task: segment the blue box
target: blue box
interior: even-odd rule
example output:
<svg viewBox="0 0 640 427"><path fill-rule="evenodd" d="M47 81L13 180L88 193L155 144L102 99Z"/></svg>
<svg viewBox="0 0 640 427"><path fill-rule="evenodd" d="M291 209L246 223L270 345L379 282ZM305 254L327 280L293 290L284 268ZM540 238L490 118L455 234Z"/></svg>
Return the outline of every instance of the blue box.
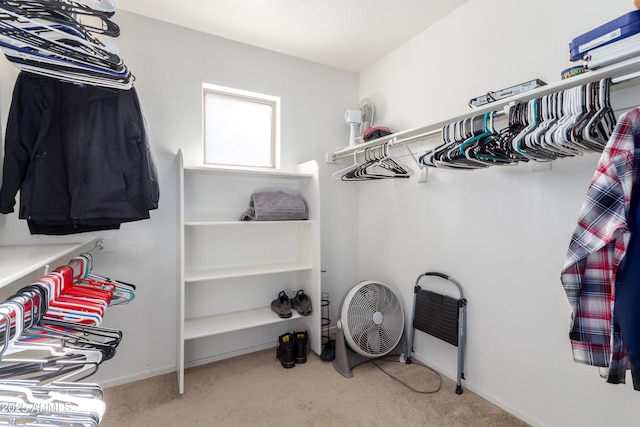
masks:
<svg viewBox="0 0 640 427"><path fill-rule="evenodd" d="M595 48L603 46L625 38L640 32L640 10L634 10L573 39L570 44L570 60L575 61L582 60L586 53Z"/></svg>

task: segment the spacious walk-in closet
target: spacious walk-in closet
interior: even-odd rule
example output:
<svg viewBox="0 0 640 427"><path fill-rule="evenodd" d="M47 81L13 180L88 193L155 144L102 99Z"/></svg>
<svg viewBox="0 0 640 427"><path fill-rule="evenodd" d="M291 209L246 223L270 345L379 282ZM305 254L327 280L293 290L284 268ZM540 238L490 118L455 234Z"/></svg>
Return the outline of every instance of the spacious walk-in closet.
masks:
<svg viewBox="0 0 640 427"><path fill-rule="evenodd" d="M640 101L640 50L610 63L577 70L572 41L592 30L640 9L630 0L461 0L433 3L433 15L408 17L406 11L428 10L418 1L315 0L182 2L124 0L0 1L0 133L3 150L0 204L0 425L157 425L163 419L170 425L394 425L434 425L637 426L640 373L634 366L638 318L634 304L636 144ZM204 142L223 135L212 108L229 94L269 109L271 152L252 166L215 162L218 154ZM384 347L386 356L398 358L392 374L402 377L404 368L423 363L442 377L442 386L432 393L413 393L375 368L375 351ZM395 320L395 330L358 343L346 307L362 293L390 303L394 310L372 309L372 329ZM234 36L232 23L213 19L216 9L239 8L237 28L262 14L269 33L252 39ZM349 42L360 40L358 54L345 52L333 26L354 27ZM368 23L356 11L384 5L399 10ZM331 48L307 43L297 32L312 34L318 27ZM433 331L420 310L435 310L443 330ZM529 82L525 92L501 98L498 91ZM263 125L249 116L237 126L249 132ZM303 347L286 363L284 353L290 340ZM292 27L287 46L275 42L286 23ZM389 45L367 58L368 50L387 34ZM620 36L614 27L592 43L607 43ZM197 410L170 419L195 397ZM250 384L244 391L233 376L248 373ZM313 25L293 25L302 16L313 16ZM273 218L259 211L278 202ZM399 404L394 386L411 396ZM256 153L237 149L250 165ZM493 408L481 416L478 404L475 398ZM363 120L376 131L365 139ZM305 375L313 368L321 372L311 382ZM294 308L284 311L283 292ZM433 418L440 411L451 423ZM357 419L356 404L367 417ZM371 374L376 383L360 383Z"/></svg>

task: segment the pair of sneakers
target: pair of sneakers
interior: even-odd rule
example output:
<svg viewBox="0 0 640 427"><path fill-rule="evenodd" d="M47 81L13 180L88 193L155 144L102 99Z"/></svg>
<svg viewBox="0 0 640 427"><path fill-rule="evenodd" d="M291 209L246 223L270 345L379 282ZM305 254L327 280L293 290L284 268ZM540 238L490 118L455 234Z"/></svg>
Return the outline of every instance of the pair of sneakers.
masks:
<svg viewBox="0 0 640 427"><path fill-rule="evenodd" d="M305 294L303 290L297 290L293 298L288 297L285 291L279 292L278 296L271 304L271 310L277 314L281 318L288 318L292 317L292 309L294 310L303 316L311 315L312 309L310 298Z"/></svg>
<svg viewBox="0 0 640 427"><path fill-rule="evenodd" d="M306 363L309 350L308 335L308 331L298 332L291 333L286 333L278 337L277 358L281 363L284 368L292 368L297 364L301 364Z"/></svg>

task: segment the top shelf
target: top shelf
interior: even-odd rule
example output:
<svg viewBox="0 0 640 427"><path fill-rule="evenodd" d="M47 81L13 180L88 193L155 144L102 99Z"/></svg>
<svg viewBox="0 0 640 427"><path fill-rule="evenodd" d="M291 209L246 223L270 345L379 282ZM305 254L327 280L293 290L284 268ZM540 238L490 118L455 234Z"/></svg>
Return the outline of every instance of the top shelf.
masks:
<svg viewBox="0 0 640 427"><path fill-rule="evenodd" d="M40 269L62 257L70 256L76 254L87 251L96 246L99 239L94 238L87 241L76 243L54 244L40 244L34 241L20 244L0 246L0 289L27 275Z"/></svg>
<svg viewBox="0 0 640 427"><path fill-rule="evenodd" d="M270 169L254 169L231 167L216 166L196 165L184 165L184 172L197 173L213 173L221 175L236 176L250 176L272 178L288 178L293 179L308 178L312 178L314 174Z"/></svg>
<svg viewBox="0 0 640 427"><path fill-rule="evenodd" d="M432 135L439 133L442 128L448 124L484 114L493 111L499 111L513 102L524 102L594 81L606 78L612 78L615 84L617 79L624 81L640 77L640 56L610 66L587 72L574 77L553 83L519 94L469 110L465 113L417 128L399 132L354 146L347 147L336 150L331 156L327 156L332 161L351 156L363 151L367 148L372 147L388 142L392 144L409 143L420 141Z"/></svg>

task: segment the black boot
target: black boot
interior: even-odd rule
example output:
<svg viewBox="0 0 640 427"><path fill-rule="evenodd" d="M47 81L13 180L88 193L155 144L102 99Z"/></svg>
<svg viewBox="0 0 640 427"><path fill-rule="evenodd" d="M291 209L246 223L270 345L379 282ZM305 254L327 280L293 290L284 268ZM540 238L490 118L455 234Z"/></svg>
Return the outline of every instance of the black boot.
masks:
<svg viewBox="0 0 640 427"><path fill-rule="evenodd" d="M296 352L295 361L297 363L306 363L309 350L308 337L308 331L302 332L294 332L295 342L295 354Z"/></svg>
<svg viewBox="0 0 640 427"><path fill-rule="evenodd" d="M291 368L295 366L296 360L296 349L294 339L294 335L290 333L285 333L279 337L278 342L277 354L277 358L281 363L284 368Z"/></svg>

